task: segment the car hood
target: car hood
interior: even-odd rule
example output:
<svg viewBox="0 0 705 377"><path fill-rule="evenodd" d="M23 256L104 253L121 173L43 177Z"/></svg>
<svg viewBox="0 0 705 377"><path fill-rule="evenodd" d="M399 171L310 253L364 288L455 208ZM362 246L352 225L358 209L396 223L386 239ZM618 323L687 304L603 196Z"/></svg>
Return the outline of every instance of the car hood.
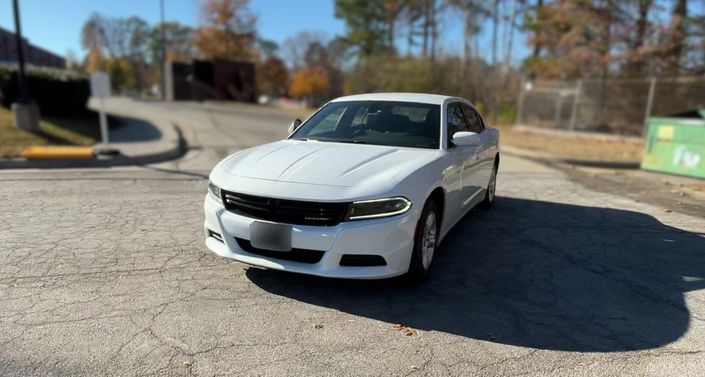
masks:
<svg viewBox="0 0 705 377"><path fill-rule="evenodd" d="M367 185L383 182L392 184L438 156L438 150L426 149L310 141L283 140L242 151L229 157L220 164L224 171L233 176L281 182L347 187Z"/></svg>

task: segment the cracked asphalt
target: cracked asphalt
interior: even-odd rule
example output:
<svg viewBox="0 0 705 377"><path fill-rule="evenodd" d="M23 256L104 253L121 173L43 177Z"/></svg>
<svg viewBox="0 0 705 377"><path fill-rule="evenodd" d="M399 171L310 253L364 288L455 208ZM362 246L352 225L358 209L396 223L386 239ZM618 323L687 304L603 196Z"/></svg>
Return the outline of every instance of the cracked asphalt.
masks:
<svg viewBox="0 0 705 377"><path fill-rule="evenodd" d="M671 212L621 196L593 191L569 180L562 172L506 155L501 162L496 207L488 212L472 212L456 226L441 246L430 281L417 286L399 279L371 282L328 280L253 268L209 253L202 242L202 203L206 190L208 169L229 152L282 137L290 120L281 114L260 114L259 110L235 108L227 111L154 103L154 115L179 123L193 148L183 159L152 166L108 169L0 171L0 375L137 375L468 376L536 375L541 376L629 375L640 376L702 376L705 369L705 217Z"/></svg>

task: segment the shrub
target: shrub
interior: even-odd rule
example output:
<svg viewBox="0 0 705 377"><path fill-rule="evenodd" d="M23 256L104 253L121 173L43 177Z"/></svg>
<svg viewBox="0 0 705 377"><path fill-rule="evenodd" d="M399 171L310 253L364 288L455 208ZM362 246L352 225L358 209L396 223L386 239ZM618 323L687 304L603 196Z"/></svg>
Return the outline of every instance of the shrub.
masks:
<svg viewBox="0 0 705 377"><path fill-rule="evenodd" d="M68 71L43 68L28 68L27 73L27 83L31 99L39 106L42 115L57 116L63 117L83 114L87 113L86 104L90 94L90 85L88 77ZM0 67L0 104L5 107L9 107L13 103L19 99L19 90L17 70L13 68Z"/></svg>

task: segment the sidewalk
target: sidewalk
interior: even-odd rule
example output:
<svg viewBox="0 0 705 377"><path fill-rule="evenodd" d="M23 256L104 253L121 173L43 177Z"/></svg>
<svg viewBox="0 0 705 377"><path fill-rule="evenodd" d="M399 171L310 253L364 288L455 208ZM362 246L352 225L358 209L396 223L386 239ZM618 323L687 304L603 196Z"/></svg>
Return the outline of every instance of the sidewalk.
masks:
<svg viewBox="0 0 705 377"><path fill-rule="evenodd" d="M172 123L159 116L146 104L126 98L118 97L113 97L102 100L106 112L110 117L111 126L108 145L98 143L93 148L94 158L62 158L58 159L44 158L20 158L0 159L0 169L47 168L68 168L103 167L133 165L161 162L179 157L185 152L185 142L180 130ZM91 98L86 106L90 109L97 112L101 103L96 98ZM106 151L116 151L116 154L102 155ZM96 113L96 127L98 127L97 117Z"/></svg>
<svg viewBox="0 0 705 377"><path fill-rule="evenodd" d="M702 217L705 212L705 180L689 177L640 170L638 163L592 160L578 160L514 148L510 146L501 146L501 153L534 161L561 171L572 181L579 183L590 189L602 192L630 198L638 202L648 203L660 207L663 212L676 212Z"/></svg>

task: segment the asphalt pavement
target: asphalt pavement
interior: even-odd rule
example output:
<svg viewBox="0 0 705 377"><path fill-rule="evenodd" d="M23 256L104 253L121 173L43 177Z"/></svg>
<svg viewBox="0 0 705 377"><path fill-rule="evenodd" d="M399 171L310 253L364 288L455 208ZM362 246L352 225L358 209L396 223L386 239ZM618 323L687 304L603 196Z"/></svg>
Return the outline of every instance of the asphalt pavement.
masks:
<svg viewBox="0 0 705 377"><path fill-rule="evenodd" d="M705 367L705 218L668 211L627 197L591 190L568 179L562 172L522 159L506 156L501 161L496 205L490 212L474 211L458 224L441 245L430 281L417 285L398 279L382 281L345 281L316 278L258 269L216 256L204 247L202 230L202 202L206 192L208 171L218 160L234 151L283 137L292 119L283 113L248 107L221 108L153 103L153 116L175 123L189 140L189 151L179 160L147 166L93 169L0 171L0 376L57 375L150 375L455 376L490 375L591 376L596 375L701 376Z"/></svg>

